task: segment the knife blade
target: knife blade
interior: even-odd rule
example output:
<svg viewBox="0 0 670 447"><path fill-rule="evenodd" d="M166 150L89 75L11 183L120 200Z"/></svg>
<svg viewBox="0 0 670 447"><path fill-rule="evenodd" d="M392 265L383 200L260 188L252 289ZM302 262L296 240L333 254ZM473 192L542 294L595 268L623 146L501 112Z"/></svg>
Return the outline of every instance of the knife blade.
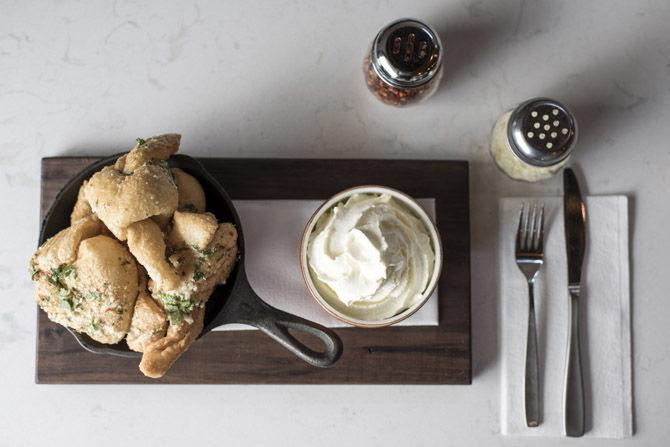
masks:
<svg viewBox="0 0 670 447"><path fill-rule="evenodd" d="M570 168L566 168L564 172L564 217L566 248L568 271L568 285L579 287L581 283L581 273L586 241L585 229L586 213L586 208L582 199L578 183L575 174Z"/></svg>
<svg viewBox="0 0 670 447"><path fill-rule="evenodd" d="M568 338L564 400L565 431L567 436L574 437L581 437L584 433L584 399L579 330L579 307L581 299L581 277L586 241L586 207L581 195L576 176L570 168L565 168L564 173L564 222L568 277L568 290L570 297Z"/></svg>

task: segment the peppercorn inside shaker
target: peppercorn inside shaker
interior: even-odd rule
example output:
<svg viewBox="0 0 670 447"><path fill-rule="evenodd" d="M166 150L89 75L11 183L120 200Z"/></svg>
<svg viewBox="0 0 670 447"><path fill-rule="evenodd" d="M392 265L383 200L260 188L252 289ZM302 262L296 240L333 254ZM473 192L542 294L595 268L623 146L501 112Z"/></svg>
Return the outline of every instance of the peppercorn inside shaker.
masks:
<svg viewBox="0 0 670 447"><path fill-rule="evenodd" d="M364 61L364 72L368 87L373 94L384 103L396 106L404 106L426 99L436 91L442 74L442 46L435 30L419 20L406 18L391 23L380 30L374 40Z"/></svg>
<svg viewBox="0 0 670 447"><path fill-rule="evenodd" d="M567 163L577 139L577 123L572 113L560 102L546 98L534 98L518 105L515 109L506 112L496 123L493 129L490 147L490 151L498 167L511 178L531 182L549 178Z"/></svg>

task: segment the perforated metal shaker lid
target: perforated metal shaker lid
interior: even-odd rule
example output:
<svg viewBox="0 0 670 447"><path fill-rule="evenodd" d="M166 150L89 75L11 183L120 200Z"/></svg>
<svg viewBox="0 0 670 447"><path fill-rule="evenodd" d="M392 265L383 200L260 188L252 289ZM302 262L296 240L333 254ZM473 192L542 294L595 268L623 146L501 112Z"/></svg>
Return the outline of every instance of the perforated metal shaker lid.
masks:
<svg viewBox="0 0 670 447"><path fill-rule="evenodd" d="M555 100L547 98L535 98L522 103L513 110L507 127L508 139L512 150L523 160L532 165L543 167L554 165L566 159L570 154L575 144L577 137L577 123L572 113L562 104Z"/></svg>
<svg viewBox="0 0 670 447"><path fill-rule="evenodd" d="M417 87L431 80L440 70L442 59L442 47L438 36L434 29L417 19L405 18L391 23L382 29L377 35L372 45L371 58L373 69L382 80L395 87L404 88Z"/></svg>

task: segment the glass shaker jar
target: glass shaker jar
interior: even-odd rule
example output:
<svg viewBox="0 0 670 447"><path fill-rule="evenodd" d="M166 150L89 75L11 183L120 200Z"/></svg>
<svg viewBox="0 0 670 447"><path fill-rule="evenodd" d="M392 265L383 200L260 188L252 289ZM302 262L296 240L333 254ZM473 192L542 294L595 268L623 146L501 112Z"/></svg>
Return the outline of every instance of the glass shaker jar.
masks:
<svg viewBox="0 0 670 447"><path fill-rule="evenodd" d="M364 61L364 72L368 87L373 94L384 103L396 106L405 106L427 98L437 90L442 73L442 46L435 30L419 20L406 18L391 23L381 29L375 38Z"/></svg>
<svg viewBox="0 0 670 447"><path fill-rule="evenodd" d="M515 108L507 112L496 122L492 134L490 151L498 167L511 178L531 182L549 178L567 163L577 139L577 123L572 113L560 102L546 98L534 98L520 104Z"/></svg>

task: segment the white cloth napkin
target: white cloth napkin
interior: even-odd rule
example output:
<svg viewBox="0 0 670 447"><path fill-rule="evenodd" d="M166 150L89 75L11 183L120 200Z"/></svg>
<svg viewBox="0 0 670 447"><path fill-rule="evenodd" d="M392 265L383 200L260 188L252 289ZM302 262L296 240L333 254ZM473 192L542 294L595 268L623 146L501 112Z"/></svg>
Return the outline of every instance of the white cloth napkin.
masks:
<svg viewBox="0 0 670 447"><path fill-rule="evenodd" d="M499 266L498 288L501 307L501 431L507 435L564 436L563 402L568 320L568 296L562 198L525 199L510 198L500 200L498 244ZM632 436L632 408L628 226L628 205L626 196L586 197L587 215L587 247L582 278L582 301L580 305L582 361L586 403L586 437L621 438ZM545 248L545 262L536 281L535 296L540 366L541 426L534 428L526 428L524 408L524 366L528 308L527 284L516 265L514 256L515 234L522 201L531 203L535 200L546 203Z"/></svg>
<svg viewBox="0 0 670 447"><path fill-rule="evenodd" d="M313 213L323 202L318 200L240 200L234 202L243 226L246 250L245 257L245 265L250 284L259 296L269 304L277 308L329 327L347 327L347 325L331 317L313 298L308 292L301 276L299 260L299 245L303 230ZM418 312L396 325L415 326L439 325L437 290ZM418 199L418 203L434 221L435 217L435 199ZM225 325L213 330L228 330L255 329L245 325Z"/></svg>

